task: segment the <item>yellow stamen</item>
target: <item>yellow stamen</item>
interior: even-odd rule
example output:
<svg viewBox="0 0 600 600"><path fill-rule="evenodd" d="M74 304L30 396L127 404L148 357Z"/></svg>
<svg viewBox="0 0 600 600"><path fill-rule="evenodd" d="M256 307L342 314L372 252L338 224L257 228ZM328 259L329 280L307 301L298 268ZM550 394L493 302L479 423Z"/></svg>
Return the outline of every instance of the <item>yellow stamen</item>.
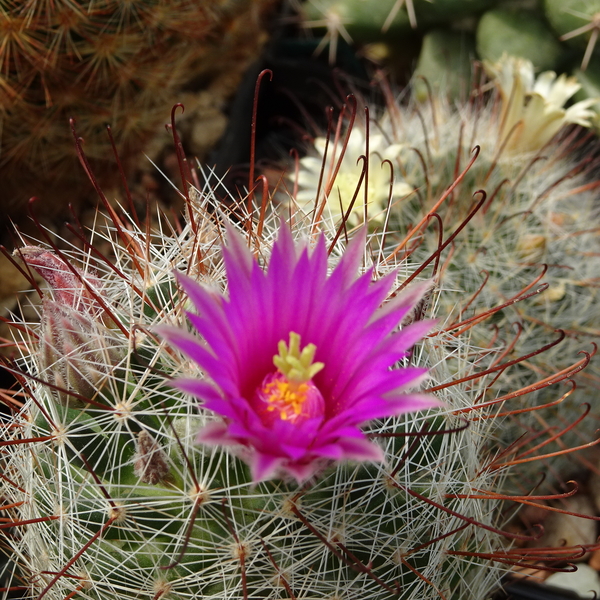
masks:
<svg viewBox="0 0 600 600"><path fill-rule="evenodd" d="M324 409L324 403L323 398L319 390L311 380L325 365L319 362L313 363L316 351L315 344L309 344L301 350L300 343L300 335L290 331L290 340L288 346L283 340L278 343L279 354L273 357L273 362L277 370L266 377L257 392L261 414L265 422L271 423L278 419L292 422L303 421L309 418L322 416Z"/></svg>
<svg viewBox="0 0 600 600"><path fill-rule="evenodd" d="M287 420L291 417L294 418L302 414L302 409L307 397L309 387L306 383L296 384L289 382L282 378L275 378L264 386L265 399L268 404L267 411L272 412L279 409L281 420Z"/></svg>
<svg viewBox="0 0 600 600"><path fill-rule="evenodd" d="M320 371L324 368L324 363L318 362L313 363L316 350L315 344L309 344L300 351L300 343L301 339L300 335L294 332L290 332L290 337L289 346L282 340L278 343L279 354L274 356L273 362L281 374L290 382L298 384L308 382Z"/></svg>

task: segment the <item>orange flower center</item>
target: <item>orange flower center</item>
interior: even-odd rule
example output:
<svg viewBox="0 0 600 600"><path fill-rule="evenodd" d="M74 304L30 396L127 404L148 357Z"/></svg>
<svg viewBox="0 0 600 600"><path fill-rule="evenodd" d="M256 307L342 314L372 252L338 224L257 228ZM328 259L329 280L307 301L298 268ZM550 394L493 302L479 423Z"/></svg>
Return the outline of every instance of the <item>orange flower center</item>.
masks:
<svg viewBox="0 0 600 600"><path fill-rule="evenodd" d="M299 423L311 418L323 416L324 410L324 401L320 392L312 381L297 383L289 380L279 372L275 372L266 376L257 393L258 404L257 409L265 425L270 425L279 420L288 421L292 423Z"/></svg>

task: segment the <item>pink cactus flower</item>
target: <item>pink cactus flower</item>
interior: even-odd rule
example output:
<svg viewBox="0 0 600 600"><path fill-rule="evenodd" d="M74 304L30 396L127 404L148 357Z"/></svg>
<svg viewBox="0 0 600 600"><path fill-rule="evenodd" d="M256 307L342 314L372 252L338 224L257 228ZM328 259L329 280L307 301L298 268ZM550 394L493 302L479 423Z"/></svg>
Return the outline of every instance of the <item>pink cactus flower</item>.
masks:
<svg viewBox="0 0 600 600"><path fill-rule="evenodd" d="M230 229L227 246L223 250L228 286L228 296L215 295L184 275L177 276L198 314L187 313L198 336L178 328L162 326L157 331L198 365L207 378L176 379L173 383L177 388L201 399L203 408L217 414L221 418L200 430L199 443L233 446L249 464L255 481L288 474L302 483L329 462L346 460L383 461L383 450L359 428L368 421L432 407L440 404L435 397L411 392L426 375L424 368L391 368L432 328L432 321L418 321L396 330L428 288L428 284L418 284L385 303L396 276L395 272L373 283L371 271L357 277L365 245L365 232L356 236L333 271L327 275L328 257L323 237L311 252L306 244L295 244L288 228L282 225L266 270L255 260L241 237Z"/></svg>

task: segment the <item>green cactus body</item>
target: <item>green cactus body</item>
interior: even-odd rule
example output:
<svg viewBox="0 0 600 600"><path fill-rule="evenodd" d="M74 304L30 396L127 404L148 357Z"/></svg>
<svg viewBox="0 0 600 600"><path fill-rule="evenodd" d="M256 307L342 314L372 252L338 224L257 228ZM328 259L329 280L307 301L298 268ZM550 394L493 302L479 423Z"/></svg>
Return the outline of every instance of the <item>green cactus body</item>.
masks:
<svg viewBox="0 0 600 600"><path fill-rule="evenodd" d="M600 109L600 66L597 60L591 60L585 72L578 69L573 73L581 87L574 99L581 101L581 100L590 99L594 101L593 108L595 115L592 121L596 131L600 131L600 121L599 117Z"/></svg>
<svg viewBox="0 0 600 600"><path fill-rule="evenodd" d="M531 355L490 385L498 396L545 381L557 368L566 369L579 361L581 351L592 351L600 320L598 288L599 263L592 258L600 252L598 230L589 224L597 222L595 162L578 159L578 132L559 132L568 113L556 106L542 108L541 92L508 92L487 103L473 101L466 105L452 105L446 97L437 96L407 105L390 104L384 114L373 118L370 127L374 141L371 158L385 156L386 144L396 150L391 162L371 165L369 169L381 169L388 175L393 164L394 188L404 192L392 195L391 205L368 204L375 231L375 214L389 225L386 240L399 256L410 256L417 264L427 261L439 280L439 310L448 325L484 315L492 307L506 305L487 320L493 329L479 328L472 332L471 342L478 347L506 348L506 360ZM592 400L600 373L594 363L577 378L577 392L547 414L556 426L574 421L585 411L580 403ZM555 389L543 387L524 398L527 408L555 401ZM321 190L322 226L335 231L340 225L335 204L330 210ZM298 183L307 182L306 172L319 172L322 156L313 156L303 161ZM301 206L312 218L316 187L301 189ZM591 118L590 99L569 109L580 124ZM481 146L476 158L447 199L439 203L449 185L474 158L473 146ZM506 424L504 438L510 440L526 421L534 429L540 426L523 414L514 429ZM555 84L574 94L578 86L564 77ZM362 166L360 162L342 177L359 181ZM557 458L556 467L566 473L580 468ZM355 219L364 214L362 188L357 195ZM586 420L588 436L596 429L597 415ZM332 153L325 160L323 189L328 189L327 174ZM515 300L539 289L540 293L521 303ZM434 261L437 249L447 241L446 250ZM566 337L541 353L542 348L561 338L560 329ZM517 67L505 80L518 81ZM338 187L331 185L331 199L337 198ZM382 193L389 192L389 181L380 188ZM348 151L360 154L349 141ZM369 197L376 197L377 191L369 188ZM483 200L480 190L487 190L487 200ZM527 111L537 102L535 114ZM451 237L463 225L458 238ZM404 191L407 184L412 188L411 194ZM548 120L539 117L546 111Z"/></svg>
<svg viewBox="0 0 600 600"><path fill-rule="evenodd" d="M301 484L283 479L253 482L242 449L198 445L197 432L216 417L167 383L172 377L204 378L198 366L161 341L152 329L166 322L188 330L187 302L172 273L184 272L221 294L225 288L221 247L226 222L242 231L262 264L269 258L280 220L276 210L257 210L257 223L238 225L210 193L191 192L187 225L179 236L149 235L129 221L126 245L112 240L113 270L91 253L70 252L73 269L44 249L23 250L24 261L51 263L48 295L78 313L78 328L91 319L82 356L65 355L52 345L59 337L42 333L55 326L41 315L41 324L17 322L16 335L21 355L16 368L26 398L22 406L11 404L12 418L2 424L4 441L2 495L13 528L7 542L13 581L30 599L238 599L351 600L467 598L491 592L508 564L529 565L556 561L556 551L527 558L512 542L534 542L529 532L505 531L507 490L515 491L517 504L530 496L556 431L549 427L521 440L520 432L532 430L532 415L555 422L557 414L543 405L568 396L570 387L558 385L577 371L582 341L595 325L594 263L583 258L597 243L597 233L588 230L593 205L586 179L568 178L575 164L562 162L572 137L550 146L549 162L535 161L537 138L523 137L534 150L523 160L515 148L482 139L482 154L462 177L456 177L471 156L467 151L480 132L498 132L499 105L459 110L437 102L433 105L390 106L376 132L396 145L389 159L402 178L401 186L378 182L399 194L389 206L370 213L362 270L372 269L374 279L393 273L392 297L410 280L434 276L436 283L403 325L427 316L439 319L435 331L418 343L402 364L429 369L426 388L443 402L442 408L372 421L365 430L384 452L382 463L323 462L316 478ZM313 237L320 228L330 251L330 267L340 259L353 232L325 209L318 224L312 223L314 199L304 211L296 198L285 212L294 237ZM538 285L542 258L550 263L547 274L554 299L536 295L511 303ZM574 332L560 348L536 354L557 325ZM476 202L471 193L481 185L491 186L489 199L467 220ZM54 374L64 372L65 361L78 372L64 388ZM436 111L436 128L424 129L421 111ZM456 179L455 193L434 209L433 202ZM440 229L414 226L435 211ZM96 363L102 384L90 386L90 366ZM566 561L580 554L580 547L559 549ZM514 318L522 324L516 340L511 327ZM578 193L577 213L568 202ZM334 180L322 187L337 194ZM574 445L564 432L555 439ZM235 210L244 215L246 198ZM125 214L115 226L122 232Z"/></svg>
<svg viewBox="0 0 600 600"><path fill-rule="evenodd" d="M473 59L475 55L474 39L467 34L437 29L425 35L418 63L413 76L413 87L415 95L419 100L423 101L427 98L428 92L427 86L421 77L435 90L436 94L445 93L448 97L458 99L466 97L471 86L470 79Z"/></svg>
<svg viewBox="0 0 600 600"><path fill-rule="evenodd" d="M499 8L488 12L483 15L478 25L477 32L477 49L480 57L485 60L492 61L498 61L505 52L531 60L536 68L542 70L555 69L561 56L561 48L559 43L554 37L552 32L546 24L534 11L510 10Z"/></svg>
<svg viewBox="0 0 600 600"><path fill-rule="evenodd" d="M565 36L565 40L570 44L582 48L586 46L594 30L598 26L600 15L600 3L596 0L565 0L561 2L556 0L544 0L544 11L548 20L556 32L561 36ZM572 38L571 33L576 33Z"/></svg>
<svg viewBox="0 0 600 600"><path fill-rule="evenodd" d="M132 259L131 251L114 244L118 272L98 267L96 293L106 305L103 323L113 322L101 344L114 350L103 370L109 377L84 403L65 401L63 395L88 393L87 386L58 392L44 383L53 369L36 354L39 326L31 325L24 338L20 367L36 379L23 379L31 398L4 429L4 438L23 442L5 447L2 496L7 504L20 503L15 521L24 522L9 539L16 584L26 589L27 598L138 599L234 598L361 599L465 597L491 589L502 573L489 565L489 557L506 551L512 534L501 535L500 497L470 498L501 487L506 471L495 458L497 433L504 423L495 406L478 409L477 404L488 383L480 361L490 364L490 350L474 346L467 337L441 331L417 345L410 363L427 366L444 408L371 423L369 430L386 454L383 464L325 464L318 478L304 485L278 480L253 483L247 466L226 449L201 447L195 440L197 430L211 418L192 399L168 386L165 377L200 374L194 366L152 335L152 327L161 322L184 324L185 302L177 290L171 269L197 273L200 280L219 288L223 271L218 241L222 233L207 210L210 198L195 203L195 226L189 224L178 238L162 238ZM411 259L385 261L374 235L364 264L380 274L398 267L397 281L400 285L419 265ZM259 252L268 255L278 220L274 213L265 221ZM434 291L429 312L447 322L441 291ZM294 233L301 236L311 231L298 212ZM131 236L144 248L146 236L131 223ZM334 263L346 244L337 241L331 254Z"/></svg>
<svg viewBox="0 0 600 600"><path fill-rule="evenodd" d="M480 13L494 4L496 0L401 0L385 0L381 2L371 2L363 0L308 0L303 7L303 17L307 26L321 27L331 29L336 20L343 25L354 41L361 43L379 41L383 39L392 40L394 36L406 33L416 26L426 27Z"/></svg>

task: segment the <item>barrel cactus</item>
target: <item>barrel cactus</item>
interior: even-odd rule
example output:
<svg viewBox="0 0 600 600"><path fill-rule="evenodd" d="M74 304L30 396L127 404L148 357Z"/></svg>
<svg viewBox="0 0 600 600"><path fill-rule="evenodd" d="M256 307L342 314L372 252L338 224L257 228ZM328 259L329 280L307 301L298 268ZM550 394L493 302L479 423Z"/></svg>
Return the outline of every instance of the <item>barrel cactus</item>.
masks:
<svg viewBox="0 0 600 600"><path fill-rule="evenodd" d="M485 65L498 91L488 102L477 89L470 104L453 106L439 95L403 106L390 101L386 111L369 122L370 146L365 145L364 126L357 117L352 131L331 142L324 159L324 141L317 141L313 155L300 160L298 206L333 229L339 226L339 196L345 181L359 183L363 169L387 173L386 178L370 179L368 193L362 185L351 211L357 223L364 219L365 210L372 223L385 223L393 233L386 236L396 256L411 256L416 262L430 260L442 245L451 254L439 253L437 260L443 285L439 300L448 319L461 321L466 314L482 314L492 305L507 304L494 318L508 357L532 354L512 375L499 378L492 386L500 395L509 392L511 386L536 385L568 362L598 336L600 271L594 258L600 250L600 238L594 225L598 216L594 171L598 165L593 153L583 154L584 143L594 143L571 125L590 126L592 99L567 107L562 106L580 87L573 79L547 72L535 78L531 62L506 56L499 63ZM560 414L581 414L580 402L591 398L600 373L595 365L576 381L580 391L569 400L571 413L562 405ZM515 300L540 286L547 289L525 305ZM535 352L555 338L559 329L566 339L544 353ZM553 400L544 390L535 394L540 403ZM446 195L447 181L459 176L455 187ZM487 200L472 196L478 189L487 189ZM323 182L317 190L315 174L323 169ZM369 150L369 163L356 159ZM342 148L351 159L338 160ZM486 345L485 338L473 338L475 344ZM337 182L329 182L328 175L334 172ZM401 194L389 192L408 189Z"/></svg>
<svg viewBox="0 0 600 600"><path fill-rule="evenodd" d="M535 548L542 531L515 528L509 508L571 496L575 489L535 496L536 480L522 478L523 467L540 469L547 458L578 449L572 444L550 449L565 433L551 428L534 432L522 415L546 415L547 407L526 398L541 390L558 403L571 389L560 385L589 363L589 351L559 365L553 342L528 353L498 342L511 331L502 312L510 305L533 311L539 298L537 268L523 271L516 298L476 290L481 286L467 270L474 235L456 194L431 247L430 229L412 225L419 238L402 245L407 226L398 203L410 204L417 169L402 172L404 186L386 185L400 197L386 206L379 189L371 196L360 187L336 190L336 177L321 183L344 209L332 216L318 192L310 204L293 197L284 208L252 191L240 202L219 203L215 190L187 188L186 222L181 232L140 227L136 218L106 206L113 226L67 251L30 239L15 253L41 295L37 319L14 318L16 359L8 366L22 385L2 396L11 416L3 421L2 504L6 522L4 586L32 599L173 599L409 599L485 597L510 565L540 567L581 556L581 547ZM432 170L420 203L425 207L439 185L447 200L470 173L459 158L454 169ZM520 373L531 359L547 356L549 374L532 383ZM360 209L354 217L351 194L378 202L379 210ZM496 226L496 212L486 211L480 195L476 216ZM384 167L404 159L406 147L393 148ZM504 433L525 423L527 435L515 442ZM452 234L438 237L452 223ZM438 149L430 143L431 162Z"/></svg>

